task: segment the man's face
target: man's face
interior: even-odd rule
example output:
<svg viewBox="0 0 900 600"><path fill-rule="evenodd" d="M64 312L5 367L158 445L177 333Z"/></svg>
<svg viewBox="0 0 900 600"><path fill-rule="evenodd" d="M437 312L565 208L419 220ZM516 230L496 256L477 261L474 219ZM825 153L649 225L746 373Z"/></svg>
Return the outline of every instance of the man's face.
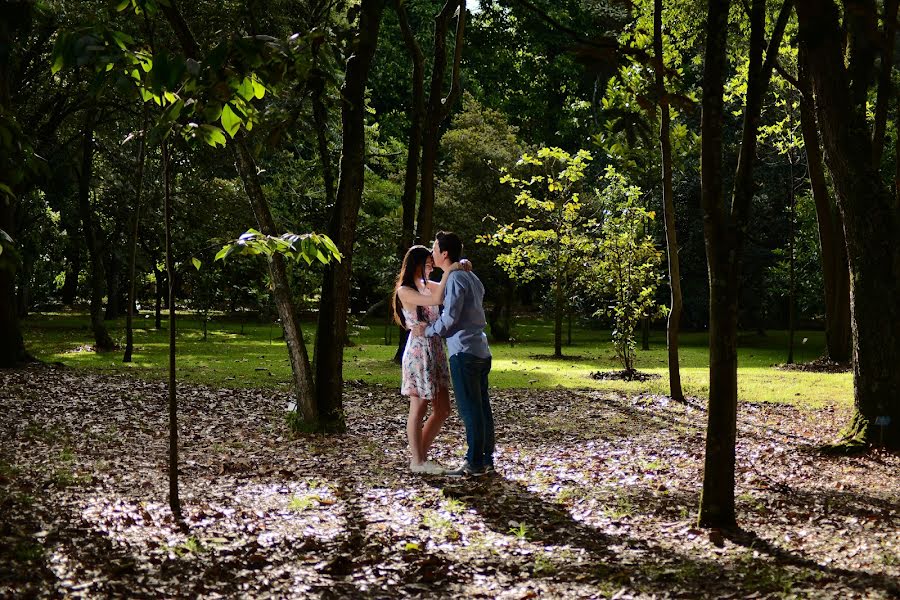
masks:
<svg viewBox="0 0 900 600"><path fill-rule="evenodd" d="M440 267L442 263L441 258L441 253L438 241L436 239L433 244L432 252L432 256L433 264Z"/></svg>

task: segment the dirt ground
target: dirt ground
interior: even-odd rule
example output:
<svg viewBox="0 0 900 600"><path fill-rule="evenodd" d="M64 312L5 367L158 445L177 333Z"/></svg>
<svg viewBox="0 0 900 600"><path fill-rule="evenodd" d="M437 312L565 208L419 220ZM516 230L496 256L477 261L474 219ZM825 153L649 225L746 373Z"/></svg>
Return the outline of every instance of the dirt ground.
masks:
<svg viewBox="0 0 900 600"><path fill-rule="evenodd" d="M494 390L498 475L462 481L408 473L404 434L406 405L395 389L357 384L346 387L345 408L349 432L340 436L292 435L283 416L287 399L276 391L180 386L181 488L187 532L175 525L168 509L166 384L57 368L37 367L0 372L0 597L216 597L753 598L900 598L900 455L876 451L857 457L823 457L814 448L834 438L849 416L844 409L805 410L790 406L743 403L739 408L736 489L741 534L710 532L694 527L701 479L706 412L699 399L682 405L657 396L628 397L589 391ZM454 466L462 454L463 428L454 414L437 442L433 458Z"/></svg>

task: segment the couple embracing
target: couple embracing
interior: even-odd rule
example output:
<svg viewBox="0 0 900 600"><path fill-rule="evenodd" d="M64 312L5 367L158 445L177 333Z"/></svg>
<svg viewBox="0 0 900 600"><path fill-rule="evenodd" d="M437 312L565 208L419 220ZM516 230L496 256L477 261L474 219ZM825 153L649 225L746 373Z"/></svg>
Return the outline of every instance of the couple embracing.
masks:
<svg viewBox="0 0 900 600"><path fill-rule="evenodd" d="M451 232L438 232L431 250L423 246L414 246L407 251L402 264L394 294L393 310L396 321L411 332L403 355L401 393L410 399L407 433L411 457L410 468L413 472L461 477L493 473L494 425L488 394L488 377L491 367L491 354L484 330L486 322L483 306L484 286L471 269L471 264L461 260L463 246L459 237ZM468 447L465 462L455 469L448 470L427 459L428 450L450 412L449 387L452 379L457 408L465 426ZM435 267L442 270L441 282L430 281L430 274ZM430 403L431 415L422 423Z"/></svg>

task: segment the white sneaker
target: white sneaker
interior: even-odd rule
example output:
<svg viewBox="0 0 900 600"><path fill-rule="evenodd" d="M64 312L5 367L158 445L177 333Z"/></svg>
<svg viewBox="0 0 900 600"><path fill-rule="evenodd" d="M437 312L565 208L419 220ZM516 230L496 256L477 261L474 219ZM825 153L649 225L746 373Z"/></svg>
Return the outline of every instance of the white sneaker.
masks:
<svg viewBox="0 0 900 600"><path fill-rule="evenodd" d="M427 461L418 464L410 463L410 470L414 473L437 475L444 474L445 470L442 466L432 461Z"/></svg>

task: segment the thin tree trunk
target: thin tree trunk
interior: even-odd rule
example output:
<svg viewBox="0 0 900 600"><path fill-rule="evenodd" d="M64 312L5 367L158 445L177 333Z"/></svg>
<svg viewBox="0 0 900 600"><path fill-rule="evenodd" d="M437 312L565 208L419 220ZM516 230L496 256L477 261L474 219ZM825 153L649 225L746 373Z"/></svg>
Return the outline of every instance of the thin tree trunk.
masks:
<svg viewBox="0 0 900 600"><path fill-rule="evenodd" d="M794 346L796 323L796 296L795 273L796 200L794 190L794 178L793 173L794 167L793 156L789 154L789 178L788 182L789 224L789 290L788 299L789 303L788 312L789 317L788 322L789 336L787 364L794 364Z"/></svg>
<svg viewBox="0 0 900 600"><path fill-rule="evenodd" d="M554 296L554 357L562 358L562 327L564 311L564 304L562 283L559 275L555 281Z"/></svg>
<svg viewBox="0 0 900 600"><path fill-rule="evenodd" d="M297 408L304 422L314 427L318 426L320 412L317 405L312 376L312 370L290 288L283 256L275 253L270 262L270 273L273 279L275 302L283 327L294 379ZM235 166L240 175L247 195L262 233L269 235L277 235L277 230L259 180L258 171L243 130L235 135ZM169 6L162 8L186 54L192 58L199 59L200 47L180 12L174 0L170 0ZM326 184L326 196L330 193L331 170L327 142L323 136L319 138L319 149L323 163L323 174ZM314 116L323 131L326 116L319 94L317 107L314 100ZM358 109L362 112L364 98L361 94Z"/></svg>
<svg viewBox="0 0 900 600"><path fill-rule="evenodd" d="M317 148L322 167L322 173L325 192L325 205L330 206L334 201L334 172L332 164L331 153L328 146L327 132L329 131L327 109L322 98L325 91L325 78L316 66L312 74L310 83L312 90L311 98L313 111L313 119L316 131Z"/></svg>
<svg viewBox="0 0 900 600"><path fill-rule="evenodd" d="M851 326L849 265L842 217L828 191L813 101L813 90L807 66L806 52L800 48L798 64L798 81L801 91L800 108L801 126L806 154L812 197L815 205L820 246L824 289L825 313L826 351L831 360L840 363L848 363L851 358L852 335Z"/></svg>
<svg viewBox="0 0 900 600"><path fill-rule="evenodd" d="M272 256L269 265L274 287L273 293L277 310L282 323L284 334L292 369L296 408L305 423L315 428L319 420L319 412L316 402L311 366L300 323L298 314L290 288L284 256L276 253ZM245 191L250 202L261 232L267 235L279 235L259 180L257 167L243 134L239 133L235 140L235 165L242 179Z"/></svg>
<svg viewBox="0 0 900 600"><path fill-rule="evenodd" d="M737 398L737 351L738 299L742 250L748 212L754 188L753 169L755 162L757 136L762 106L783 34L791 12L791 0L783 2L766 52L764 39L765 17L765 0L752 0L750 14L750 50L746 102L738 163L733 182L730 214L726 214L721 199L721 155L722 125L710 123L709 119L721 118L725 57L723 53L726 36L728 3L711 1L707 35L707 64L704 75L701 158L705 172L707 155L714 163L709 178L702 172L702 200L704 215L704 228L710 285L710 391L704 475L698 523L705 527L734 527L736 523L734 499Z"/></svg>
<svg viewBox="0 0 900 600"><path fill-rule="evenodd" d="M176 381L176 316L175 293L175 275L172 254L172 211L171 188L172 178L168 142L163 139L162 146L162 154L164 189L165 247L165 258L168 283L169 327L168 411L169 419L169 505L176 521L180 521L182 517L179 493L178 464L178 431Z"/></svg>
<svg viewBox="0 0 900 600"><path fill-rule="evenodd" d="M161 317L163 293L163 280L164 276L163 271L159 270L154 267L155 281L156 279L155 288L156 297L155 300L155 315L154 326L156 330L161 330Z"/></svg>
<svg viewBox="0 0 900 600"><path fill-rule="evenodd" d="M342 372L344 341L346 337L353 249L364 184L365 146L365 90L373 57L375 52L385 0L361 0L359 22L353 41L341 92L342 104L342 132L343 140L339 184L329 227L329 234L343 256L339 263L331 263L325 269L320 305L315 350L315 386L321 426L329 431L340 431L346 428L342 406Z"/></svg>
<svg viewBox="0 0 900 600"><path fill-rule="evenodd" d="M21 320L28 316L31 304L31 282L33 274L33 266L34 262L31 257L23 257L21 269L19 273L19 277L18 292L16 296L16 311L17 319Z"/></svg>
<svg viewBox="0 0 900 600"><path fill-rule="evenodd" d="M900 319L900 305L895 300L900 294L900 247L894 242L900 234L900 204L896 195L885 185L871 161L872 149L865 109L865 98L855 92L851 77L865 71L865 65L854 64L866 57L853 57L845 70L838 11L833 4L798 0L797 9L801 44L805 51L815 92L817 115L845 229L851 278L851 309L854 344L854 415L841 448L851 450L883 442L890 447L900 447L900 337L896 330ZM865 36L865 29L860 27L858 35Z"/></svg>
<svg viewBox="0 0 900 600"><path fill-rule="evenodd" d="M448 0L435 19L434 54L428 104L423 133L421 179L421 195L417 223L417 238L420 243L427 243L433 235L433 216L435 193L435 176L440 137L440 126L461 94L461 87L459 75L466 13L465 0ZM443 97L443 86L447 63L446 52L446 35L450 21L458 8L458 14L450 91L447 97Z"/></svg>
<svg viewBox="0 0 900 600"><path fill-rule="evenodd" d="M137 172L135 184L135 199L133 211L133 217L128 264L128 302L126 320L126 345L123 362L132 362L133 346L133 321L135 301L135 269L140 219L141 200L146 146L146 133L148 125L148 108L146 103L143 107L143 114L137 160Z"/></svg>
<svg viewBox="0 0 900 600"><path fill-rule="evenodd" d="M119 317L121 311L120 308L119 270L120 264L114 253L111 253L105 262L107 299L104 320L113 320Z"/></svg>
<svg viewBox="0 0 900 600"><path fill-rule="evenodd" d="M423 122L425 115L424 69L425 65L424 55L410 27L405 6L401 0L394 0L394 7L398 17L403 38L413 66L412 105L407 157L405 166L404 189L401 201L402 211L402 224L401 235L398 247L398 264L401 262L406 252L414 242L418 177L418 165L422 149ZM398 347L394 357L394 362L400 364L409 334L409 330L401 330L398 340Z"/></svg>
<svg viewBox="0 0 900 600"><path fill-rule="evenodd" d="M115 345L108 332L103 321L102 310L102 301L104 282L104 272L101 253L94 226L93 213L90 202L90 185L92 174L93 146L93 133L96 108L87 108L84 124L82 150L82 159L78 197L84 238L88 249L91 268L90 273L91 290L90 307L91 324L95 340L95 352L113 351Z"/></svg>
<svg viewBox="0 0 900 600"><path fill-rule="evenodd" d="M883 19L884 29L882 37L881 60L881 67L879 74L872 140L872 156L874 169L879 169L884 148L889 101L892 95L892 89L891 74L894 67L893 63L894 45L897 26L898 0L886 0L884 5L885 11Z"/></svg>
<svg viewBox="0 0 900 600"><path fill-rule="evenodd" d="M683 308L675 217L673 190L673 174L670 132L670 108L665 86L665 67L663 55L662 22L662 0L654 0L654 52L656 59L656 69L655 80L660 112L660 125L659 136L661 152L663 195L663 211L664 215L671 305L667 323L667 349L670 396L677 401L684 401L680 372L679 347L680 320Z"/></svg>

